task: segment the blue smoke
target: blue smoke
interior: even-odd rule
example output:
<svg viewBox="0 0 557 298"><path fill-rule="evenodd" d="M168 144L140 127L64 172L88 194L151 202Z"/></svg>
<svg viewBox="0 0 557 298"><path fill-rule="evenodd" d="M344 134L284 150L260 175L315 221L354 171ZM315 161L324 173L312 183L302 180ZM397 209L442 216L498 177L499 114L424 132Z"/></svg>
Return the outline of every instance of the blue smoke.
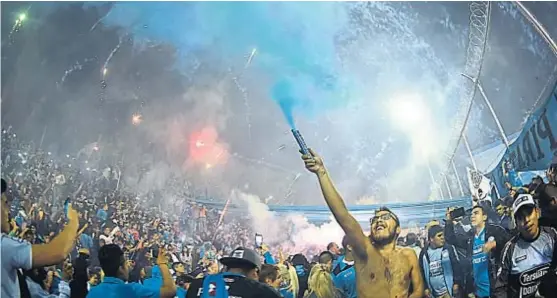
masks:
<svg viewBox="0 0 557 298"><path fill-rule="evenodd" d="M318 113L323 109L340 104L338 94L334 95L339 85L335 71L336 56L334 38L346 18L342 4L335 3L255 2L190 2L186 3L118 3L109 17L121 24L137 25L139 34L155 35L159 37L166 37L182 51L211 49L216 51L232 65L256 48L257 52L249 68L270 78L269 95L282 110L289 125L294 128L294 111L309 115ZM320 12L308 15L308 11Z"/></svg>

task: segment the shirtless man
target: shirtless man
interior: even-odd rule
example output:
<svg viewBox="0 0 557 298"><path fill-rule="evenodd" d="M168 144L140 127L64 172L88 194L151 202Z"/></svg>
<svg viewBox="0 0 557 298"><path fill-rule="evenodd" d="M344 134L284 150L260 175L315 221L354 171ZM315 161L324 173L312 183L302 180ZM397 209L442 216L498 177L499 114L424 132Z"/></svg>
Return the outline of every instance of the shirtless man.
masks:
<svg viewBox="0 0 557 298"><path fill-rule="evenodd" d="M308 170L317 175L325 200L336 220L349 238L349 242L353 244L353 252L356 274L357 298L383 297L400 298L422 298L424 293L424 285L416 253L410 248L396 247L396 240L401 230L398 217L386 208L380 208L371 220L371 231L370 238L366 237L359 223L349 212L342 198L335 188L322 160L314 151L310 149L310 155L303 155L302 158Z"/></svg>

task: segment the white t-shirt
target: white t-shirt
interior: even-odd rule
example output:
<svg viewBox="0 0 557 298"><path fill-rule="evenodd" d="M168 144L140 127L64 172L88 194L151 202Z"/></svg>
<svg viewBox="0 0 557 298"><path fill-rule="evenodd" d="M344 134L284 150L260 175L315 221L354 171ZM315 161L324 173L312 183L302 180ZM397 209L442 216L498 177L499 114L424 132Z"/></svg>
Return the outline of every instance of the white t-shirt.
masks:
<svg viewBox="0 0 557 298"><path fill-rule="evenodd" d="M18 269L28 270L32 268L32 245L27 241L2 234L1 237L1 274L2 278L1 287L1 297L20 297L20 292L17 274Z"/></svg>

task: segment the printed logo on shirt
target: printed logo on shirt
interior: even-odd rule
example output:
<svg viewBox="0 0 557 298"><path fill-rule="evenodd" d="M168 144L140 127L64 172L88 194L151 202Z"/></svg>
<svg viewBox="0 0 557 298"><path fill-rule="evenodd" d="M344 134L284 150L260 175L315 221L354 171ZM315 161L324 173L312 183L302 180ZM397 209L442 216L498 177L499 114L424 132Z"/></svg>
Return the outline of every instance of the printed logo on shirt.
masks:
<svg viewBox="0 0 557 298"><path fill-rule="evenodd" d="M527 255L522 255L524 256L520 256L514 259L516 260L513 260L517 263L523 261L527 259Z"/></svg>
<svg viewBox="0 0 557 298"><path fill-rule="evenodd" d="M443 270L442 266L441 261L434 261L429 264L430 269L430 276L433 277L439 276L443 275Z"/></svg>
<svg viewBox="0 0 557 298"><path fill-rule="evenodd" d="M533 268L520 274L519 279L521 286L528 286L534 283L537 283L545 275L549 272L550 265L548 264L543 264L543 265Z"/></svg>
<svg viewBox="0 0 557 298"><path fill-rule="evenodd" d="M217 292L216 285L215 283L210 283L209 286L209 293L208 293L210 297L216 296ZM199 288L197 295L199 298L203 293L203 287ZM229 285L226 285L225 287L228 292L229 288ZM232 297L231 295L230 297Z"/></svg>

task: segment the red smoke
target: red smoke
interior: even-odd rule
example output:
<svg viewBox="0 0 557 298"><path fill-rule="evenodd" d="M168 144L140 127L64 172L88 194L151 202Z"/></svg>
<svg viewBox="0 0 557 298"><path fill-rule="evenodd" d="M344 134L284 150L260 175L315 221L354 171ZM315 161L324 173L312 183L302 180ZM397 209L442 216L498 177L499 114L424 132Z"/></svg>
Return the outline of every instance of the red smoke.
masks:
<svg viewBox="0 0 557 298"><path fill-rule="evenodd" d="M226 144L218 142L218 132L212 127L206 127L201 130L194 132L190 135L189 144L189 157L192 162L203 165L208 168L213 167L213 166L226 163L228 156L228 152Z"/></svg>

